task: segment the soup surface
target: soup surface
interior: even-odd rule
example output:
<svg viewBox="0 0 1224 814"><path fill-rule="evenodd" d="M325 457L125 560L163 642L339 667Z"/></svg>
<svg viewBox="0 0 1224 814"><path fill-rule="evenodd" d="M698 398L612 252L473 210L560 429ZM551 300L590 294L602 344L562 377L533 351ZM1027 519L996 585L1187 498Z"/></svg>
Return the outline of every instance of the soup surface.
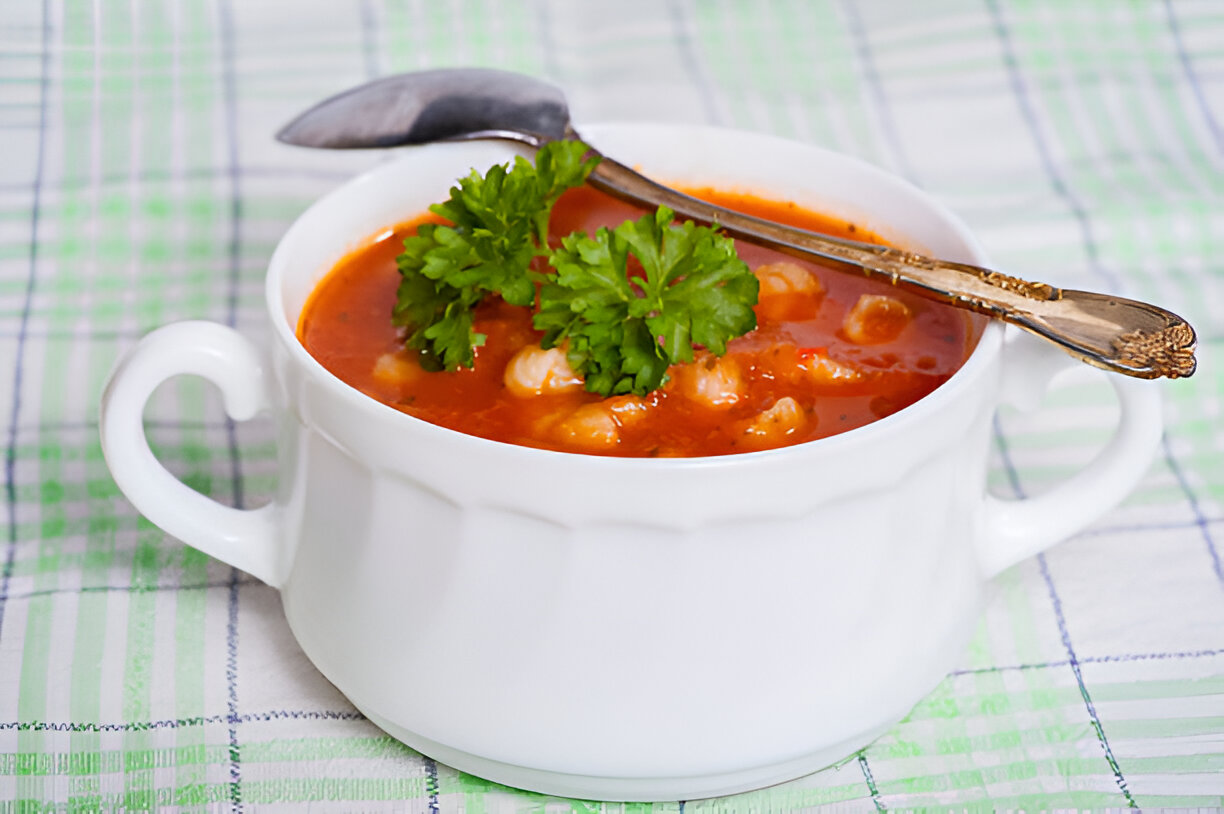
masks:
<svg viewBox="0 0 1224 814"><path fill-rule="evenodd" d="M400 279L395 260L405 236L434 216L425 216L400 226L345 257L319 285L303 309L297 334L307 350L335 376L383 403L424 420L468 434L521 445L592 454L627 456L712 456L784 446L840 433L893 413L932 392L961 365L971 350L977 321L965 313L855 275L828 269L738 240L735 248L761 281L757 329L731 341L723 358L700 352L693 363L672 366L666 385L646 396L601 397L587 392L565 363L563 350L542 351L528 310L493 299L478 307L475 329L488 336L471 369L430 373L421 368L390 317ZM555 236L613 226L643 214L638 209L585 187L568 191L554 207L549 231ZM729 208L813 230L872 242L882 242L852 225L783 203L702 188L691 193Z"/></svg>

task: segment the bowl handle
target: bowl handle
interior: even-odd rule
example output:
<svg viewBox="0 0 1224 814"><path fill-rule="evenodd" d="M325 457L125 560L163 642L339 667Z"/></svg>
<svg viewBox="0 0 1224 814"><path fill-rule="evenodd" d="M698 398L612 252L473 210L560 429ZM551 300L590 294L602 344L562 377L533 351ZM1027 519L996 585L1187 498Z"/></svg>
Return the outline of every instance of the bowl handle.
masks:
<svg viewBox="0 0 1224 814"><path fill-rule="evenodd" d="M1101 372L1112 384L1120 404L1120 418L1114 434L1089 464L1050 491L1031 498L1008 500L986 495L982 528L977 536L982 567L988 578L1078 532L1118 504L1133 489L1148 468L1162 434L1161 405L1157 383ZM1016 333L1010 336L1004 352L1002 401L1026 410L1036 409L1053 376L1080 363L1049 344Z"/></svg>
<svg viewBox="0 0 1224 814"><path fill-rule="evenodd" d="M243 421L270 407L270 393L265 368L255 347L233 329L212 322L192 321L168 325L145 336L118 362L103 392L100 411L101 442L105 460L118 486L140 512L163 530L207 554L244 571L277 588L282 581L278 553L279 510L274 503L252 510L230 508L195 491L172 475L153 455L143 428L143 411L156 386L177 375L198 375L219 386L228 416Z"/></svg>

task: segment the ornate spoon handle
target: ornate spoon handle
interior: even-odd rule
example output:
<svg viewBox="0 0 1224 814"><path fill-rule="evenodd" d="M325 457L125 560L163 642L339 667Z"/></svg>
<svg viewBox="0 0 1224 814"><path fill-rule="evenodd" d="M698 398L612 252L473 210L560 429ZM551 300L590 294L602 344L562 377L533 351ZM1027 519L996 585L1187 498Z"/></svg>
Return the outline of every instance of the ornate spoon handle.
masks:
<svg viewBox="0 0 1224 814"><path fill-rule="evenodd" d="M1029 282L981 267L935 259L888 247L831 237L748 216L700 201L654 182L613 159L603 157L588 179L592 187L647 208L664 204L685 218L719 225L727 234L802 257L814 257L858 267L869 277L878 278L921 295L1001 319L1055 342L1070 354L1096 367L1139 378L1186 377L1194 373L1196 337L1190 325L1178 316L1154 305L1117 297Z"/></svg>

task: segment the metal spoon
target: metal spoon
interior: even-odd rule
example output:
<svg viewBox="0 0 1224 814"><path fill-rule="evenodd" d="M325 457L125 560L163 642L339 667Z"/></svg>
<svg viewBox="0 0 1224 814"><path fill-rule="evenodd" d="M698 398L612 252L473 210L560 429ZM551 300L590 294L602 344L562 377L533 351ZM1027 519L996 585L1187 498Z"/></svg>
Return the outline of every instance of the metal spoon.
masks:
<svg viewBox="0 0 1224 814"><path fill-rule="evenodd" d="M700 201L654 182L613 159L604 156L588 179L593 187L648 209L664 204L683 217L717 225L732 236L799 256L843 263L928 298L1002 319L1058 344L1068 353L1094 366L1139 378L1184 377L1194 373L1196 334L1185 320L1160 307L1114 296L1055 287L1024 280L981 267L936 259L897 249L826 236L745 215ZM581 138L571 125L566 99L558 88L526 75L485 69L447 69L397 75L367 83L321 102L292 121L276 135L283 143L320 148L371 148L465 139L510 139L536 147L553 140Z"/></svg>

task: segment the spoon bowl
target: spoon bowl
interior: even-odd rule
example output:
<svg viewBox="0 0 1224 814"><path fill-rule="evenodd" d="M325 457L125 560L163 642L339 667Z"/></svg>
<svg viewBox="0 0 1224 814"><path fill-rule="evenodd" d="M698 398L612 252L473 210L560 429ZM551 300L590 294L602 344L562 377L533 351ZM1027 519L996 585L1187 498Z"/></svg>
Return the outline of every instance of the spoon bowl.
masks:
<svg viewBox="0 0 1224 814"><path fill-rule="evenodd" d="M569 109L563 93L554 86L525 75L496 70L471 68L467 69L443 69L396 75L373 81L333 96L304 112L278 132L277 139L287 144L328 149L382 148L449 140L502 139L519 141L537 147L546 142L565 138L571 134Z"/></svg>

